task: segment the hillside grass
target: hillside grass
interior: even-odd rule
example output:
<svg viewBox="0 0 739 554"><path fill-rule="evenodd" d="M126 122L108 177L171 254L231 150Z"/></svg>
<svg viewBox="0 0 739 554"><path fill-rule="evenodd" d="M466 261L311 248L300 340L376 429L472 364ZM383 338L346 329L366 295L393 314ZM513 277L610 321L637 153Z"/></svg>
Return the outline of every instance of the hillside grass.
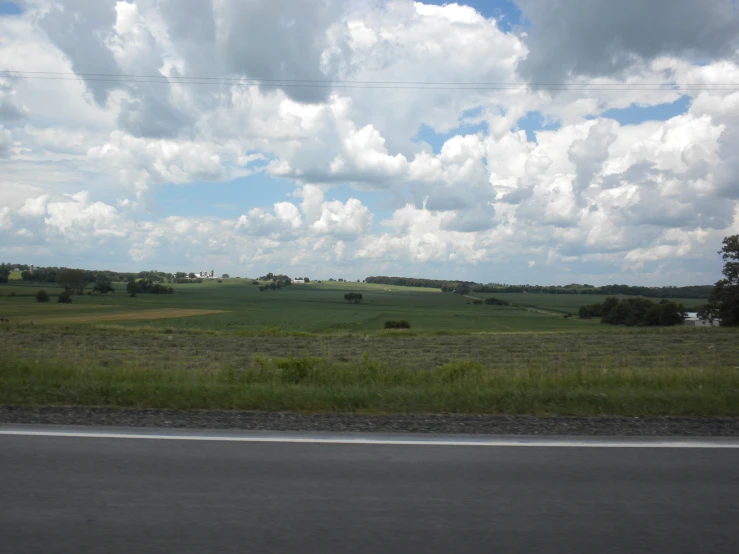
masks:
<svg viewBox="0 0 739 554"><path fill-rule="evenodd" d="M116 293L74 296L72 305L58 305L54 298L61 290L53 284L35 284L15 281L0 287L0 316L16 323L60 322L66 317L77 316L79 322L89 321L105 311L105 319L114 320L119 313L122 324L133 326L143 325L198 330L257 332L277 328L286 332L315 333L358 332L369 333L382 332L386 320L408 320L413 333L428 334L491 332L588 332L597 326L602 333L610 331L593 320L564 319L567 313L576 313L580 305L597 301L598 297L582 295L506 294L496 295L514 304L505 307L474 304L474 298L445 293L435 289L402 287L370 284L327 282L293 286L274 291L262 292L247 279L229 279L222 282L208 281L198 284L174 284L175 295L140 294L132 299L124 292L122 283L115 283ZM192 317L155 319L146 315L177 309L221 312ZM48 304L36 304L33 296L43 288L53 297ZM361 292L364 298L361 304L347 303L343 297L346 292ZM482 298L490 295L473 295Z"/></svg>
<svg viewBox="0 0 739 554"><path fill-rule="evenodd" d="M739 334L721 329L668 331L648 330L604 334L530 333L438 336L337 335L333 336L256 335L216 332L193 334L187 330L143 331L100 328L95 332L75 333L73 327L31 329L7 330L0 335L0 347L5 354L0 361L0 405L66 405L188 409L294 410L308 412L344 411L366 413L440 412L557 415L626 415L739 416Z"/></svg>
<svg viewBox="0 0 739 554"><path fill-rule="evenodd" d="M311 412L342 411L368 413L440 412L556 415L654 415L739 416L739 334L736 330L683 328L624 328L564 316L583 304L597 302L600 297L584 295L493 294L512 303L508 306L476 305L473 300L490 295L461 296L430 289L334 282L312 283L263 293L247 279L191 284L175 284L175 295L141 294L131 299L117 282L115 294L74 296L72 304L56 304L59 287L14 281L0 286L0 317L11 321L0 325L0 404L104 406L143 408L289 410ZM410 330L383 330L385 321L408 320ZM343 300L346 292L361 292L365 300L357 305ZM49 303L36 303L34 296L42 288L53 296Z"/></svg>

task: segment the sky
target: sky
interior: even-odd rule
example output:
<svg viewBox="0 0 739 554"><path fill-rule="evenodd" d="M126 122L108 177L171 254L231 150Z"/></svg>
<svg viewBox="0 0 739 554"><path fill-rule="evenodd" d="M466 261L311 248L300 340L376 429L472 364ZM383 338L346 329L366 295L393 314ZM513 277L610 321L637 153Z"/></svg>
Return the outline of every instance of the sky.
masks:
<svg viewBox="0 0 739 554"><path fill-rule="evenodd" d="M721 239L739 232L739 11L736 0L588 0L471 0L457 3L368 0L0 0L0 261L113 270L213 271L243 276L277 273L321 279L390 275L522 284L615 283L654 285L710 284L721 277Z"/></svg>

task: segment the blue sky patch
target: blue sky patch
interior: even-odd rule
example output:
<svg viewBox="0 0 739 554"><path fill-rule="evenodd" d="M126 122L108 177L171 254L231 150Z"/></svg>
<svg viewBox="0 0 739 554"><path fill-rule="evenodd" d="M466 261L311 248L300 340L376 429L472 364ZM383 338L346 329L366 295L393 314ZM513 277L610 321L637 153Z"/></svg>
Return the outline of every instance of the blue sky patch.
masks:
<svg viewBox="0 0 739 554"><path fill-rule="evenodd" d="M444 143L451 138L458 135L466 135L475 134L479 132L486 132L488 128L486 122L479 122L481 123L464 125L451 130L446 133L438 133L431 128L424 124L420 126L414 142L425 142L431 146L434 154L439 154Z"/></svg>
<svg viewBox="0 0 739 554"><path fill-rule="evenodd" d="M487 122L483 121L478 123L462 124L446 133L438 133L430 127L424 124L420 126L416 136L413 140L415 142L425 142L430 145L434 154L439 154L444 143L451 138L457 135L467 135L487 132L488 129ZM463 121L468 118L474 118L480 115L483 109L482 107L477 107L463 112L459 119Z"/></svg>
<svg viewBox="0 0 739 554"><path fill-rule="evenodd" d="M640 106L633 104L627 108L617 109L609 109L602 113L601 117L613 119L617 121L622 125L634 125L649 121L665 121L687 112L691 103L690 97L686 96L682 96L674 102L650 106Z"/></svg>
<svg viewBox="0 0 739 554"><path fill-rule="evenodd" d="M235 219L254 208L259 208L271 212L275 203L288 201L300 207L303 198L291 196L297 188L293 182L274 178L266 173L260 173L228 182L218 182L214 183L198 182L183 184L168 184L157 187L149 204L150 214L139 219L146 220L169 216L190 217L214 217ZM374 233L380 229L379 222L392 216L393 207L375 191L356 190L347 185L342 185L325 190L324 201L340 201L344 203L351 198L356 198L374 214Z"/></svg>
<svg viewBox="0 0 739 554"><path fill-rule="evenodd" d="M521 22L521 13L516 4L511 0L457 0L456 3L469 6L487 18L495 18L498 24L499 28L505 32L509 32L512 28ZM442 5L454 3L454 1L446 0L423 0L423 4Z"/></svg>
<svg viewBox="0 0 739 554"><path fill-rule="evenodd" d="M287 201L295 202L301 200L287 196L295 190L295 185L290 182L276 179L265 173L260 173L226 182L210 183L198 182L183 184L169 184L158 187L155 191L151 209L153 215L160 216L205 217L216 216L226 218L234 218L246 213L251 209L257 207L271 210L273 203Z"/></svg>
<svg viewBox="0 0 739 554"><path fill-rule="evenodd" d="M13 2L0 1L0 16L7 15L19 15L23 13L23 9L17 4Z"/></svg>
<svg viewBox="0 0 739 554"><path fill-rule="evenodd" d="M533 112L533 111L528 113L517 121L517 127L520 129L525 131L529 142L536 142L536 131L549 130L557 130L561 127L560 123L547 120L539 111Z"/></svg>

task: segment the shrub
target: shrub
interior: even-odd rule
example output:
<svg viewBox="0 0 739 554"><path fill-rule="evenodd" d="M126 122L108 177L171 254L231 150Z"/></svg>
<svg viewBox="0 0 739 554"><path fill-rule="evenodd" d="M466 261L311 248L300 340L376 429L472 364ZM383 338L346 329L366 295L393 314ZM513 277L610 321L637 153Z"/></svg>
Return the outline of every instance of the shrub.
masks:
<svg viewBox="0 0 739 554"><path fill-rule="evenodd" d="M470 360L461 360L448 363L435 369L435 373L443 382L452 382L478 378L482 372L483 368L481 364Z"/></svg>
<svg viewBox="0 0 739 554"><path fill-rule="evenodd" d="M64 290L59 294L58 299L58 303L70 303L72 302L72 298L70 292L66 290Z"/></svg>
<svg viewBox="0 0 739 554"><path fill-rule="evenodd" d="M49 297L48 293L44 290L39 290L36 294L36 301L41 303L49 301Z"/></svg>
<svg viewBox="0 0 739 554"><path fill-rule="evenodd" d="M490 297L486 299L485 298L485 303L489 305L492 305L505 306L509 305L509 302L495 298L496 297Z"/></svg>
<svg viewBox="0 0 739 554"><path fill-rule="evenodd" d="M361 293L357 293L351 292L353 293L346 293L344 296L344 300L348 302L352 302L356 304L360 303L363 299L363 297Z"/></svg>
<svg viewBox="0 0 739 554"><path fill-rule="evenodd" d="M472 301L474 305L479 305L483 304L483 301L478 299Z"/></svg>
<svg viewBox="0 0 739 554"><path fill-rule="evenodd" d="M97 278L92 290L101 294L106 294L109 292L114 292L114 287L113 289L112 283L107 277L103 275L99 275Z"/></svg>
<svg viewBox="0 0 739 554"><path fill-rule="evenodd" d="M404 320L396 321L390 320L385 322L384 327L386 329L409 329L410 325L408 321Z"/></svg>
<svg viewBox="0 0 739 554"><path fill-rule="evenodd" d="M291 357L284 360L277 360L276 365L280 371L281 380L286 383L297 384L309 380L312 371L322 360L319 358L309 358L305 357L297 359Z"/></svg>

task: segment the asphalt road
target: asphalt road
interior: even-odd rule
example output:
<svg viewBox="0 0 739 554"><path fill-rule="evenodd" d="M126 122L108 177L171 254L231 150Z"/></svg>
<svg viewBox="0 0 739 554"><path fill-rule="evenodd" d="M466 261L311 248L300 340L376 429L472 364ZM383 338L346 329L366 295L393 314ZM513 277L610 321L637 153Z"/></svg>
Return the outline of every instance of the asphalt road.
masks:
<svg viewBox="0 0 739 554"><path fill-rule="evenodd" d="M396 553L536 552L578 554L607 553L735 553L739 542L739 449L705 448L612 448L569 446L465 446L398 444L339 444L30 436L0 436L0 551L5 554L56 553L262 553Z"/></svg>

